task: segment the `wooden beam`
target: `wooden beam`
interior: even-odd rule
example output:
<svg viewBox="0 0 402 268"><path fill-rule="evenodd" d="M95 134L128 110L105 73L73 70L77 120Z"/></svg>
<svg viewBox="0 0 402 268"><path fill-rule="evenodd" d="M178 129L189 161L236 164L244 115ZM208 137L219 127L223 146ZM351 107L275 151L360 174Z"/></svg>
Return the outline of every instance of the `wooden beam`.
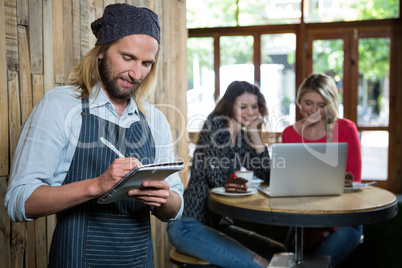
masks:
<svg viewBox="0 0 402 268"><path fill-rule="evenodd" d="M19 54L19 77L20 97L21 117L20 126L25 122L32 110L33 101L32 100L32 89L30 63L29 47L27 35L26 28L25 26L18 26Z"/></svg>
<svg viewBox="0 0 402 268"><path fill-rule="evenodd" d="M29 41L31 72L33 74L43 74L43 25L42 0L29 0L29 12L30 10L29 17Z"/></svg>
<svg viewBox="0 0 402 268"><path fill-rule="evenodd" d="M53 12L54 16L53 17L54 29L55 29L53 38L54 48L54 53L53 66L55 73L55 83L58 85L63 85L65 80L65 67L64 69L65 56L64 49L65 41L64 39L65 31L64 27L68 27L64 23L63 17L65 13L63 7L63 1L53 1ZM70 44L66 44L67 46Z"/></svg>
<svg viewBox="0 0 402 268"><path fill-rule="evenodd" d="M17 25L24 26L28 26L29 24L29 14L28 16L29 10L29 0L17 0L17 13L18 11L17 18Z"/></svg>
<svg viewBox="0 0 402 268"><path fill-rule="evenodd" d="M0 0L0 64L0 105L0 176L7 176L9 172L9 128L8 111L9 113L8 104L8 99L7 76L6 51L7 51L6 44L5 13L4 4L4 0Z"/></svg>
<svg viewBox="0 0 402 268"><path fill-rule="evenodd" d="M7 214L6 207L2 205L0 207L0 260L1 266L6 268L11 267L11 261L10 228L11 228L10 219ZM4 204L4 198L6 194L8 184L7 181L7 177L0 177L0 203ZM1 0L0 5L1 7Z"/></svg>
<svg viewBox="0 0 402 268"><path fill-rule="evenodd" d="M6 28L5 26L6 48L6 56L7 66L8 70L14 71L18 71L18 54L17 19L17 14L16 1L10 0L5 0L5 22Z"/></svg>
<svg viewBox="0 0 402 268"><path fill-rule="evenodd" d="M54 29L53 16L53 5L52 1L43 1L43 41L44 39L43 45L43 49L46 53L43 54L43 69L44 75L43 79L44 93L48 92L52 88L53 88L55 84L54 69L54 56L53 52L54 50L53 37L54 39L53 33Z"/></svg>

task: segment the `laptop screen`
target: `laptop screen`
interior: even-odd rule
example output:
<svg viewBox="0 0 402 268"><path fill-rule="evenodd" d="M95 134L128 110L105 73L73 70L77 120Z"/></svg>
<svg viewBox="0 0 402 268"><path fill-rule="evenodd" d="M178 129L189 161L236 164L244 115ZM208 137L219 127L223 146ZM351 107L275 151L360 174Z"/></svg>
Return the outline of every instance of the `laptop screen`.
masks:
<svg viewBox="0 0 402 268"><path fill-rule="evenodd" d="M271 169L269 191L269 196L305 196L328 195L339 195L343 193L346 168L348 143L291 143L279 144L281 143L272 145Z"/></svg>

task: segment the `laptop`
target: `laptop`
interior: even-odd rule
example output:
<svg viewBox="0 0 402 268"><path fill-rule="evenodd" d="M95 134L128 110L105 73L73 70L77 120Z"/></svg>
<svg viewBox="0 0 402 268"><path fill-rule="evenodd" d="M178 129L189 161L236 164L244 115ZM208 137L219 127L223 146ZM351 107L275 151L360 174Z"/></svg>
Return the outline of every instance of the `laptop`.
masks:
<svg viewBox="0 0 402 268"><path fill-rule="evenodd" d="M271 197L312 196L339 195L343 193L346 168L348 145L347 143L280 143L272 145L270 180L269 189L262 187L259 190Z"/></svg>

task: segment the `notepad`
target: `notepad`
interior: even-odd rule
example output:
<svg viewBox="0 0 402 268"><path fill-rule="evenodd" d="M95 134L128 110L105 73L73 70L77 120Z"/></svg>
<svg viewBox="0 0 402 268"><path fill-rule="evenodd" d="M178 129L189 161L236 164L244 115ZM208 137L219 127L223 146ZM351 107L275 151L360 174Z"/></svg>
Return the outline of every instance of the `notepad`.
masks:
<svg viewBox="0 0 402 268"><path fill-rule="evenodd" d="M176 162L172 162L153 164L144 165L134 168L129 172L117 183L106 193L98 199L98 204L108 204L118 200L132 198L128 196L128 191L133 190L131 189L142 187L142 182L145 180L164 180L170 175L183 169L183 162L180 161Z"/></svg>

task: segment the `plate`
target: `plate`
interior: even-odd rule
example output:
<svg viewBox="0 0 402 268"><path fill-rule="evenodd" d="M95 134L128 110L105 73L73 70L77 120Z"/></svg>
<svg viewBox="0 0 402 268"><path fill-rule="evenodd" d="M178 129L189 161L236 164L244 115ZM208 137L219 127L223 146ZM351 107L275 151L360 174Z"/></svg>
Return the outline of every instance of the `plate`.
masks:
<svg viewBox="0 0 402 268"><path fill-rule="evenodd" d="M345 193L350 192L357 192L362 190L369 185L375 184L376 182L367 183L363 183L353 182L353 186L351 187L344 187L344 191Z"/></svg>
<svg viewBox="0 0 402 268"><path fill-rule="evenodd" d="M258 187L260 184L264 182L264 181L256 177L254 177L254 179L250 182L250 186L253 187Z"/></svg>
<svg viewBox="0 0 402 268"><path fill-rule="evenodd" d="M258 191L257 190L256 188L248 188L247 192L245 193L229 193L225 192L225 191L224 187L216 187L218 188L213 188L212 191L213 193L222 195L231 196L245 196L254 194Z"/></svg>

